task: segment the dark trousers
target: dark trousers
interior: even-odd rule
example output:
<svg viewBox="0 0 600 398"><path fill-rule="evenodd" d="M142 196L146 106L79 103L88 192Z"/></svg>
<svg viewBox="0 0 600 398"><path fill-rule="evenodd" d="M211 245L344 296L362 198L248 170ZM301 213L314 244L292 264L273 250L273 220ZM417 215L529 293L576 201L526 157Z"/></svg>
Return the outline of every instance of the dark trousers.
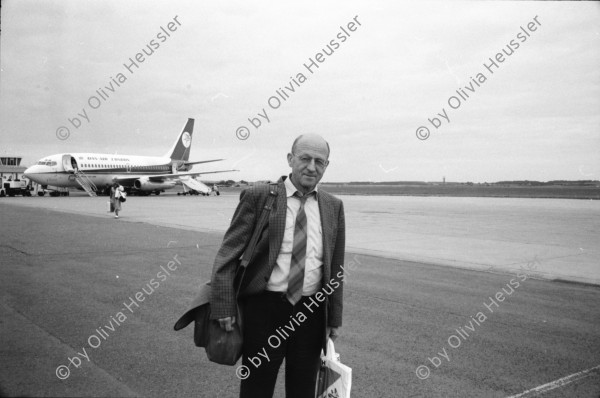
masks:
<svg viewBox="0 0 600 398"><path fill-rule="evenodd" d="M320 357L325 325L325 302L319 302L313 297L304 297L293 307L282 293L265 292L260 294L246 298L243 307L243 325L244 343L242 364L248 367L250 375L241 382L240 398L272 398L280 366L285 358L285 386L287 398L314 398L315 386L320 364Z"/></svg>

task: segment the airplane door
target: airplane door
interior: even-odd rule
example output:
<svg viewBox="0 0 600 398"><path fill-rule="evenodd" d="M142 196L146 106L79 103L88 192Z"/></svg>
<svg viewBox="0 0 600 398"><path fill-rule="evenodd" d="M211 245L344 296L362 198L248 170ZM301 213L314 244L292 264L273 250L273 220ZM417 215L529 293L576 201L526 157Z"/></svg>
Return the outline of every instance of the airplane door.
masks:
<svg viewBox="0 0 600 398"><path fill-rule="evenodd" d="M72 173L74 170L72 163L72 156L68 154L64 154L62 158L62 165L65 171Z"/></svg>
<svg viewBox="0 0 600 398"><path fill-rule="evenodd" d="M78 167L76 159L73 157L71 157L71 165L75 172L79 171L78 170Z"/></svg>

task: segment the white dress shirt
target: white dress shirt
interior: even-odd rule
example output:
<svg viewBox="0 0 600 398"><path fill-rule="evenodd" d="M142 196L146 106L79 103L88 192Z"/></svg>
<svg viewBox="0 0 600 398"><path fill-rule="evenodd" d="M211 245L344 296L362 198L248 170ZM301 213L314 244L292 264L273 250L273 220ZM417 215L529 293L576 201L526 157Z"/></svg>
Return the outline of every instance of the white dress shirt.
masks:
<svg viewBox="0 0 600 398"><path fill-rule="evenodd" d="M313 195L307 199L304 208L307 220L307 242L303 288L303 296L309 296L317 292L321 286L323 257L322 228L317 196L317 187L315 187ZM281 247L272 273L267 285L267 291L286 292L288 287L288 281L293 245L296 217L300 207L300 199L293 194L297 191L291 180L289 176L284 182L286 193L287 204L285 230Z"/></svg>

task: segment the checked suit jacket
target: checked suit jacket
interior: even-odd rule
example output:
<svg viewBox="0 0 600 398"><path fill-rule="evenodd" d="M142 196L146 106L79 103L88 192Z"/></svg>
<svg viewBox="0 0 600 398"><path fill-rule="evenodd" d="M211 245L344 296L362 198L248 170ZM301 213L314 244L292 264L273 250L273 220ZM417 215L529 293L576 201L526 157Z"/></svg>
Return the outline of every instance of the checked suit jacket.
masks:
<svg viewBox="0 0 600 398"><path fill-rule="evenodd" d="M277 195L268 218L268 226L262 231L257 245L240 285L239 298L243 298L264 291L274 268L282 244L285 227L287 207L286 190L284 184L285 176L278 181L277 185L259 184L245 190L240 195L240 201L234 213L230 226L226 232L221 246L214 263L211 281L211 319L218 319L237 315L235 283L234 282L239 262L247 247L271 190L275 186ZM343 297L343 271L345 244L345 224L343 204L341 200L320 189L317 196L322 228L323 252L322 287L328 285L335 288L325 301L326 325L332 327L340 327L342 323Z"/></svg>

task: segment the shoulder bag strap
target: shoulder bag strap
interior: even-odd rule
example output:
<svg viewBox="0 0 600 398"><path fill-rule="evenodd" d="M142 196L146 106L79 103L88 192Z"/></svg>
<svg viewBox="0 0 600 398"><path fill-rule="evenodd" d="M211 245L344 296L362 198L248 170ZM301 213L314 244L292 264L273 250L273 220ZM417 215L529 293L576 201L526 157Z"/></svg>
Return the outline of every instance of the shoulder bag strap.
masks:
<svg viewBox="0 0 600 398"><path fill-rule="evenodd" d="M259 238L265 225L268 218L274 202L278 194L277 189L277 184L270 184L270 188L269 195L266 201L266 203L261 213L257 226L254 231L253 235L249 244L244 254L240 265L245 269L249 263Z"/></svg>

